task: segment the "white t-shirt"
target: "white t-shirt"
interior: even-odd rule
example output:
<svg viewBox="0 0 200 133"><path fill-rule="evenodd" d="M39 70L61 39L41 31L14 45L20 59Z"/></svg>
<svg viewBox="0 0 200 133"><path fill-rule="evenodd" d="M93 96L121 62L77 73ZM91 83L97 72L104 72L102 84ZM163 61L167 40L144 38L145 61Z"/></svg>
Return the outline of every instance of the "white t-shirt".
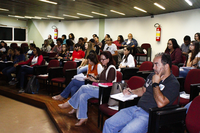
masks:
<svg viewBox="0 0 200 133"><path fill-rule="evenodd" d="M126 63L124 58L120 64L122 64L122 66L135 67L134 57L130 54L129 55L127 59L127 61ZM125 56L124 54L123 59Z"/></svg>
<svg viewBox="0 0 200 133"><path fill-rule="evenodd" d="M1 52L5 52L6 51L6 47L5 49L4 47L0 49Z"/></svg>
<svg viewBox="0 0 200 133"><path fill-rule="evenodd" d="M34 56L31 62L31 65L33 65L37 63L38 61L38 56L36 57Z"/></svg>
<svg viewBox="0 0 200 133"><path fill-rule="evenodd" d="M109 46L107 45L109 44L105 44L103 52L104 51L110 51L112 53L110 54L115 54L115 51L117 51L117 46L114 44L113 44Z"/></svg>
<svg viewBox="0 0 200 133"><path fill-rule="evenodd" d="M97 66L97 71L99 75L102 71L103 69L103 68L101 64L99 63ZM93 66L90 68L93 69Z"/></svg>
<svg viewBox="0 0 200 133"><path fill-rule="evenodd" d="M131 43L131 40L128 40L126 44L129 45L127 44Z"/></svg>
<svg viewBox="0 0 200 133"><path fill-rule="evenodd" d="M200 59L200 52L194 57L198 57ZM197 64L198 67L200 67L200 60L199 60Z"/></svg>

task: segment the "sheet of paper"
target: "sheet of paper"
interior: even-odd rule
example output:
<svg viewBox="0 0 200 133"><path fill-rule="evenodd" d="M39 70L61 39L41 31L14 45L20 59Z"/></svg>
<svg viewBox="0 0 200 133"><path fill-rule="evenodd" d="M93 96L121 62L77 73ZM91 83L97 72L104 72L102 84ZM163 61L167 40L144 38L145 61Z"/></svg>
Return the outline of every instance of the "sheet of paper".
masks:
<svg viewBox="0 0 200 133"><path fill-rule="evenodd" d="M109 106L108 108L112 109L113 110L117 110L118 111L119 110L119 106Z"/></svg>
<svg viewBox="0 0 200 133"><path fill-rule="evenodd" d="M123 101L132 100L135 98L139 96L135 95L130 95L126 96L122 94L124 93L118 93L116 94L110 95L111 98L119 100L125 102Z"/></svg>

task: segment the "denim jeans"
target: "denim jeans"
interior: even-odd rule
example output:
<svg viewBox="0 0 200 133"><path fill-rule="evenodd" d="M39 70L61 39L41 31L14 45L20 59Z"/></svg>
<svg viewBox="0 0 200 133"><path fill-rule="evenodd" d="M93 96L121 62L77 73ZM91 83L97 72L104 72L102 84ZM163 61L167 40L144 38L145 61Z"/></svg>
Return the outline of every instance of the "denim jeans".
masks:
<svg viewBox="0 0 200 133"><path fill-rule="evenodd" d="M2 70L2 73L7 76L9 82L10 81L12 80L11 72L12 73L16 71L16 67L10 66L5 68Z"/></svg>
<svg viewBox="0 0 200 133"><path fill-rule="evenodd" d="M86 84L88 85L82 85L80 89L73 95L69 101L68 101L71 106L75 109L78 109L78 115L78 119L85 119L89 118L87 116L87 100L91 98L98 98L99 96L99 87L90 85L91 84Z"/></svg>
<svg viewBox="0 0 200 133"><path fill-rule="evenodd" d="M121 110L110 118L106 120L104 124L103 133L114 133L118 132L123 133L146 133L148 128L148 125L149 113L148 113L141 108L136 106L132 106Z"/></svg>
<svg viewBox="0 0 200 133"><path fill-rule="evenodd" d="M183 71L179 71L179 77L184 77L185 78L186 77L188 73L191 69L184 69Z"/></svg>
<svg viewBox="0 0 200 133"><path fill-rule="evenodd" d="M26 74L33 74L33 67L24 67L22 66L19 71L17 75L17 80L20 81L20 89L24 89L24 81Z"/></svg>
<svg viewBox="0 0 200 133"><path fill-rule="evenodd" d="M82 72L87 72L88 68L88 65L87 65L85 66L84 66L80 68L78 66L77 70L77 74L84 73Z"/></svg>
<svg viewBox="0 0 200 133"><path fill-rule="evenodd" d="M71 91L71 96L73 96L79 88L83 85L84 85L85 81L79 81L75 79L73 79L63 91L60 95L65 98L69 98L68 97Z"/></svg>
<svg viewBox="0 0 200 133"><path fill-rule="evenodd" d="M192 102L193 101L190 102L183 107L187 108L186 113L187 115L187 113Z"/></svg>

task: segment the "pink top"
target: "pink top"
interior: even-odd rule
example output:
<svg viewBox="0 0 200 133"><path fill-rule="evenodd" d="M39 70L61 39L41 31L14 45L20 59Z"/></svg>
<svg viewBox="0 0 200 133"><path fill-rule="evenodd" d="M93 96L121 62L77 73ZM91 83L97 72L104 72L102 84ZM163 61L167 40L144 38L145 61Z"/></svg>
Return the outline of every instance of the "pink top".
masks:
<svg viewBox="0 0 200 133"><path fill-rule="evenodd" d="M117 47L117 49L120 49L118 48L122 46L121 45L117 40L113 42Z"/></svg>

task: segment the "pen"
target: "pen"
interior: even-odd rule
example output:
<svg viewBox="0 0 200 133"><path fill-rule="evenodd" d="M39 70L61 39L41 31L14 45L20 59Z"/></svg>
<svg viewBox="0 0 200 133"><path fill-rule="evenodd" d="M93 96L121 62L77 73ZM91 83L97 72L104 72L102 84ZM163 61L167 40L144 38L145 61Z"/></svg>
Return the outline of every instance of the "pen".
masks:
<svg viewBox="0 0 200 133"><path fill-rule="evenodd" d="M133 95L134 95L129 89L128 92L132 94Z"/></svg>

